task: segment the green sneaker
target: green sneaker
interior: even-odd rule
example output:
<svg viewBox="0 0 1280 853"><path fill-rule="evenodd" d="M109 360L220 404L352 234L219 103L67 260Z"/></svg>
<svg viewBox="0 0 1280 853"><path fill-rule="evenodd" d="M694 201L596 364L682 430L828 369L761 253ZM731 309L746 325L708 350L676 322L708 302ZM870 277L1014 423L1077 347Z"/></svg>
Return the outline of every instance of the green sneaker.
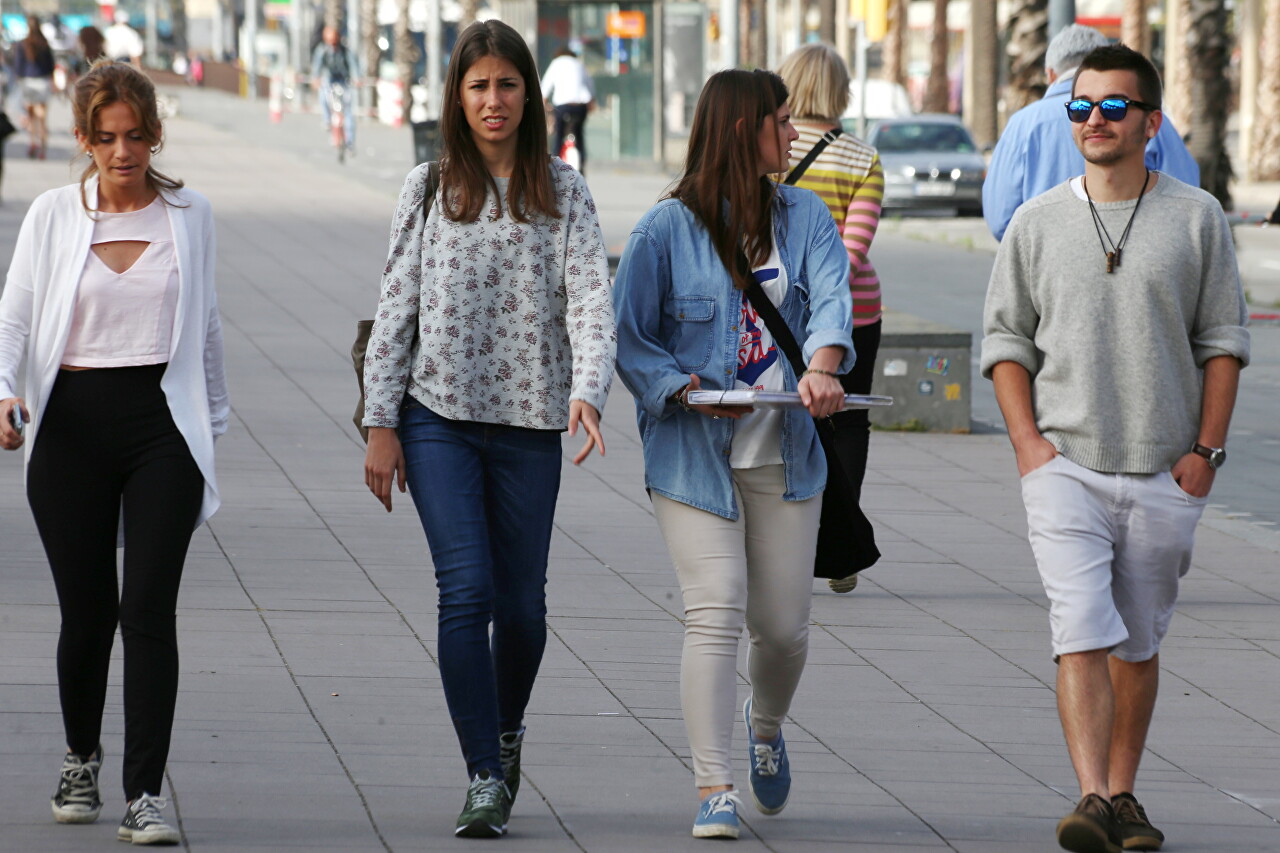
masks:
<svg viewBox="0 0 1280 853"><path fill-rule="evenodd" d="M521 780L520 769L520 760L522 743L526 728L522 727L517 731L500 734L500 759L505 783L507 787L512 806L517 795Z"/></svg>
<svg viewBox="0 0 1280 853"><path fill-rule="evenodd" d="M468 788L466 804L456 823L455 836L473 838L497 838L506 833L506 827L511 805L510 794L504 782L496 778L488 771L484 770L477 773Z"/></svg>

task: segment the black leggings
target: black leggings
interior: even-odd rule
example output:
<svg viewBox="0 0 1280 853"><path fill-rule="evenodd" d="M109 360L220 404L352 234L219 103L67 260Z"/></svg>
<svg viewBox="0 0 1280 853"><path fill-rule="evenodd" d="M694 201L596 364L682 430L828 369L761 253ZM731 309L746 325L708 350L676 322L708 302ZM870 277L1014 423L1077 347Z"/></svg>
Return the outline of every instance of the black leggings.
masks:
<svg viewBox="0 0 1280 853"><path fill-rule="evenodd" d="M202 502L204 479L172 418L160 384L166 365L59 372L43 415L28 467L27 495L53 574L62 619L57 654L59 691L67 743L72 752L87 756L98 747L113 639L118 622L124 645L125 744L123 771L125 798L160 794L170 742L178 680L175 610L184 560ZM122 593L117 584L116 545L122 507L125 543Z"/></svg>

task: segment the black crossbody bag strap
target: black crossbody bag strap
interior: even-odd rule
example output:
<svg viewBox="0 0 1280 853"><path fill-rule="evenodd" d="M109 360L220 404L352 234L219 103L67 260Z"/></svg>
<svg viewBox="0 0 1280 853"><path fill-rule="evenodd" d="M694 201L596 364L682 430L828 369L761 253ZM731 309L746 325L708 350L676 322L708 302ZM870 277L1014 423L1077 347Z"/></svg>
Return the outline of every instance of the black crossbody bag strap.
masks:
<svg viewBox="0 0 1280 853"><path fill-rule="evenodd" d="M843 128L838 127L828 131L814 146L805 157L786 177L785 184L792 185L797 183L807 170L826 147L843 133Z"/></svg>

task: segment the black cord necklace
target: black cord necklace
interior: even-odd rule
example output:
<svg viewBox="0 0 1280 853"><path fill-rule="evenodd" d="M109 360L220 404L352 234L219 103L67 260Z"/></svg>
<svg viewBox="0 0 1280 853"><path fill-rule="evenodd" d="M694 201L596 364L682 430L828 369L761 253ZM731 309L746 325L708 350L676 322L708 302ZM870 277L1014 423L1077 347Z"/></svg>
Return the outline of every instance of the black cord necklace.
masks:
<svg viewBox="0 0 1280 853"><path fill-rule="evenodd" d="M1089 193L1084 178L1082 183L1089 205L1092 217L1107 263L1106 273L1111 274L1121 265L1121 257L1123 248L1127 241L1131 227L1148 185L1151 171L1147 169L1142 188L1132 213L1118 243L1111 239Z"/></svg>

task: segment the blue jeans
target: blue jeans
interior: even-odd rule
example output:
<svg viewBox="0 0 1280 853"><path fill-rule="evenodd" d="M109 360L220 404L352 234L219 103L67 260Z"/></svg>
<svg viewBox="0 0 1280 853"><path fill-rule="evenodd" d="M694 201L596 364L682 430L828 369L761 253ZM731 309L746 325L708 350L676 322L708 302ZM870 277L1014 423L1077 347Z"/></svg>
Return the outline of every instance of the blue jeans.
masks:
<svg viewBox="0 0 1280 853"><path fill-rule="evenodd" d="M546 644L545 584L550 541L561 468L560 433L446 419L411 400L402 411L399 432L406 463L406 479L430 546L439 594L438 652L446 701L460 741L469 777L485 769L500 777L499 734L519 730Z"/></svg>

